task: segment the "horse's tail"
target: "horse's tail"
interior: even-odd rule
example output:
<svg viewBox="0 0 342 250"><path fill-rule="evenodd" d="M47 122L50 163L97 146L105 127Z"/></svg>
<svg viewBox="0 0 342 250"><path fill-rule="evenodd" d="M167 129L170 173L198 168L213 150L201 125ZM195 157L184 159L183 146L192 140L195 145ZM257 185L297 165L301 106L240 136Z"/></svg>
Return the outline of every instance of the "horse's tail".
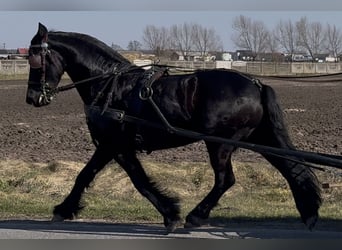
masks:
<svg viewBox="0 0 342 250"><path fill-rule="evenodd" d="M276 146L289 148L294 150L294 147L289 136L286 125L284 120L282 111L277 99L275 91L270 86L266 85L262 85L261 92L261 99L264 111L263 122L272 132L278 139L280 144Z"/></svg>
<svg viewBox="0 0 342 250"><path fill-rule="evenodd" d="M307 166L272 155L265 153L262 155L274 166L278 169L288 182L292 191L296 204L298 210L304 223L311 229L315 224L318 217L318 210L321 204L321 198L319 184L318 180L314 172L309 168ZM251 135L251 139L254 143L279 148L296 150L290 139L280 106L277 99L275 91L269 86L261 84L261 96L264 113L261 123ZM296 160L302 160L297 158Z"/></svg>

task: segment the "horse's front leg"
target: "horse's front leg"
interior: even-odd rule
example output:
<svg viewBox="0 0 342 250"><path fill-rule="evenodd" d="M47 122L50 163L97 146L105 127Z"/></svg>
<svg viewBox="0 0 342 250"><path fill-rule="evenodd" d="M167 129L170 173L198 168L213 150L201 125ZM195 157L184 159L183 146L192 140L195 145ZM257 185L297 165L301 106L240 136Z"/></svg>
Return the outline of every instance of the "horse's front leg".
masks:
<svg viewBox="0 0 342 250"><path fill-rule="evenodd" d="M180 215L179 201L177 198L171 197L160 191L155 183L151 181L149 177L146 174L140 162L136 157L135 152L130 152L116 155L114 158L123 168L127 173L136 189L145 197L149 200L164 218L164 224L168 232L173 232L180 223Z"/></svg>
<svg viewBox="0 0 342 250"><path fill-rule="evenodd" d="M109 161L110 162L113 158L113 153L108 149L110 148L103 145L99 145L90 160L86 165L81 171L77 177L74 185L70 193L60 205L55 206L53 213L54 215L52 221L62 221L66 219L73 219L79 212L83 207L80 203L85 188L89 187L90 184L94 179L97 173L103 169Z"/></svg>
<svg viewBox="0 0 342 250"><path fill-rule="evenodd" d="M185 226L186 228L203 226L202 225L207 223L207 220L212 209L218 202L221 197L230 187L234 185L235 181L235 177L233 171L231 161L231 157L234 147L228 145L212 143L206 142L209 154L211 164L213 168L215 176L215 183L212 189L204 199L190 212L186 218L186 222Z"/></svg>

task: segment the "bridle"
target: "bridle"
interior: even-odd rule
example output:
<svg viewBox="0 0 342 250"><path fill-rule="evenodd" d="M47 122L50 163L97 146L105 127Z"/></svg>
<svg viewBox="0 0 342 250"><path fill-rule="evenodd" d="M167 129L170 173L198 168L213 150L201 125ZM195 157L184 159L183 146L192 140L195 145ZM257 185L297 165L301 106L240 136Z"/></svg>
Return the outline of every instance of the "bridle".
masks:
<svg viewBox="0 0 342 250"><path fill-rule="evenodd" d="M39 82L31 81L27 82L29 86L39 86L42 93L40 97L40 102L45 104L49 104L52 100L55 94L56 94L55 90L51 88L46 80L46 56L51 53L46 42L41 43L43 44L37 45L32 45L29 47L29 51L30 50L34 48L39 48L40 50L38 54L29 53L29 59L28 57L30 67L34 69L40 69L41 73Z"/></svg>
<svg viewBox="0 0 342 250"><path fill-rule="evenodd" d="M44 42L39 45L31 45L28 49L36 48L40 49L39 53L34 54L30 53L28 58L30 67L34 69L40 69L41 71L40 78L39 82L35 81L28 81L28 86L38 87L42 93L40 97L40 101L38 102L45 104L49 104L58 92L65 91L76 87L77 85L95 80L101 79L105 79L111 76L116 73L111 72L105 73L95 76L76 82L71 83L66 85L55 88L52 88L49 84L46 79L46 56L52 54L48 48L48 43Z"/></svg>
<svg viewBox="0 0 342 250"><path fill-rule="evenodd" d="M78 85L95 80L103 80L108 79L107 82L116 77L117 78L123 74L139 68L143 68L145 66L133 66L129 64L127 65L119 65L111 71L75 82L63 86L52 88L46 80L46 57L51 53L46 42L41 43L43 44L37 45L31 45L28 49L36 48L40 49L39 53L29 53L29 64L31 68L36 69L40 69L41 73L39 82L35 81L29 81L28 84L30 86L37 87L41 90L40 101L38 102L45 104L49 104L57 93L75 88ZM152 95L151 88L150 86L144 86L139 94L140 98L145 100ZM151 76L147 75L146 78L152 78L155 72ZM151 66L163 66L161 65L157 65L151 64ZM100 91L101 95L104 89ZM160 72L156 75L160 76ZM166 72L165 70L162 72Z"/></svg>

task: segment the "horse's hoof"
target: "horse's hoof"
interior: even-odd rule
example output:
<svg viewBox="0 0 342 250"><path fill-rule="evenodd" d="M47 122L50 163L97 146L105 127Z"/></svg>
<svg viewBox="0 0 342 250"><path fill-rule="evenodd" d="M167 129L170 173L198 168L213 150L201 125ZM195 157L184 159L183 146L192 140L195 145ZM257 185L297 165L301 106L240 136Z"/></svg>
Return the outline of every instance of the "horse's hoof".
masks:
<svg viewBox="0 0 342 250"><path fill-rule="evenodd" d="M51 222L63 222L65 220L64 217L61 216L57 214L55 214L51 220Z"/></svg>
<svg viewBox="0 0 342 250"><path fill-rule="evenodd" d="M203 225L207 224L207 219L203 219L192 215L188 215L186 219L186 223L184 224L184 228L190 228L201 227Z"/></svg>
<svg viewBox="0 0 342 250"><path fill-rule="evenodd" d="M312 231L314 227L315 226L318 219L318 216L313 216L309 217L305 222L306 227L307 226L310 231Z"/></svg>
<svg viewBox="0 0 342 250"><path fill-rule="evenodd" d="M179 220L174 220L176 221L170 221L167 223L166 230L166 234L168 234L173 232L183 223Z"/></svg>

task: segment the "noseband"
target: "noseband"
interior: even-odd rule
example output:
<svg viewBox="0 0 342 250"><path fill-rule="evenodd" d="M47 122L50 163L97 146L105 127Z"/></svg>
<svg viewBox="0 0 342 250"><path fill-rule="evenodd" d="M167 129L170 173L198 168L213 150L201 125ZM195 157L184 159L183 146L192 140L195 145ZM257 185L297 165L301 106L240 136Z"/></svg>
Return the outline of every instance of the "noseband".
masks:
<svg viewBox="0 0 342 250"><path fill-rule="evenodd" d="M55 94L55 92L49 85L46 81L46 55L51 53L50 52L48 48L48 44L45 42L39 45L31 45L29 49L36 48L40 49L39 53L35 54L30 54L28 59L30 67L34 69L41 69L40 82L30 81L28 83L29 86L38 86L42 92L42 94L40 98L42 98L42 102L46 104L50 103L53 98Z"/></svg>

